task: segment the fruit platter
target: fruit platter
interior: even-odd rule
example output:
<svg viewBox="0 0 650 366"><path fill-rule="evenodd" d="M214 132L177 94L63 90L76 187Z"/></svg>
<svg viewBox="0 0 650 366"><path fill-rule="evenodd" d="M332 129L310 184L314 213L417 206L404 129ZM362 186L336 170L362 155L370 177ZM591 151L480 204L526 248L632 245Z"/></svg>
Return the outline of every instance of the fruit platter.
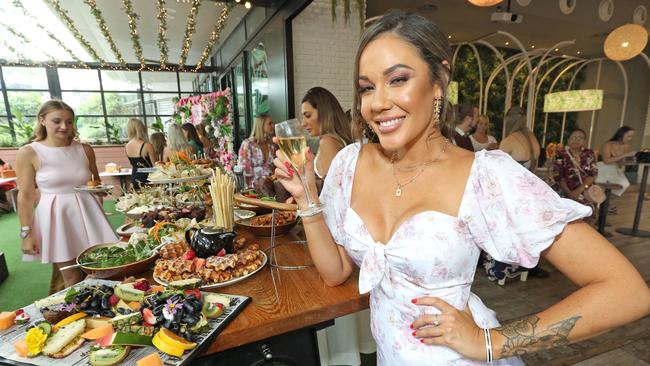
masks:
<svg viewBox="0 0 650 366"><path fill-rule="evenodd" d="M89 279L14 312L2 312L0 318L0 363L23 365L45 365L49 366L89 364L95 366L124 365L185 365L202 352L237 314L250 302L250 297L203 292L198 289L201 281L195 279L170 282L168 286L152 286L144 279L132 279L122 282L94 279Z"/></svg>

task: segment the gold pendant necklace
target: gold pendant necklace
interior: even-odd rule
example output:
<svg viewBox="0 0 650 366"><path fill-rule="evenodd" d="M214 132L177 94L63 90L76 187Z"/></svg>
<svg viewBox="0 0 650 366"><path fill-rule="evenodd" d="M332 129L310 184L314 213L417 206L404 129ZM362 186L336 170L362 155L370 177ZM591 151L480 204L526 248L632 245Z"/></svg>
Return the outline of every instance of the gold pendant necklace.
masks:
<svg viewBox="0 0 650 366"><path fill-rule="evenodd" d="M421 164L420 170L411 178L405 183L400 183L396 173L395 164L396 157L395 154L391 157L391 162L393 174L397 187L395 191L395 197L401 197L403 188L412 183L419 177L428 166L438 161L446 150L449 141L445 137L442 149L436 158L430 161ZM418 167L417 166L411 167L413 168Z"/></svg>

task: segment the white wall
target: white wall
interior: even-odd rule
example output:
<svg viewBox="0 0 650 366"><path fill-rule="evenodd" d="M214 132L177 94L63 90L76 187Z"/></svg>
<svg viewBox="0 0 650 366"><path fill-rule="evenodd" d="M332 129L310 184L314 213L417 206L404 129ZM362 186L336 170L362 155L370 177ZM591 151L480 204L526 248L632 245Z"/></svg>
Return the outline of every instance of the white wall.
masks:
<svg viewBox="0 0 650 366"><path fill-rule="evenodd" d="M331 0L314 0L311 4L292 20L294 76L295 110L296 116L300 115L300 102L306 91L315 86L321 86L331 91L338 99L344 110L351 108L353 95L353 77L354 59L359 38L361 33L356 2L352 1L349 25L344 21L342 4L337 7L337 21L333 22L331 15Z"/></svg>

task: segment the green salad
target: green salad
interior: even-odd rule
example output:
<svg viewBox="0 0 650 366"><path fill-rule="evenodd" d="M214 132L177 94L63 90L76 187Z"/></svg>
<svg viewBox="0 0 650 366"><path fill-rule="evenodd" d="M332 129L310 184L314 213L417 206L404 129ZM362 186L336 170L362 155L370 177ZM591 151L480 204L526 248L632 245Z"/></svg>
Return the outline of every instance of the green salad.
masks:
<svg viewBox="0 0 650 366"><path fill-rule="evenodd" d="M120 246L116 245L112 246L97 248L86 253L80 260L80 264L94 268L105 268L123 265L139 261L150 257L154 254L151 250L156 247L156 242L148 238L146 241L142 240L134 244L129 244L125 246Z"/></svg>

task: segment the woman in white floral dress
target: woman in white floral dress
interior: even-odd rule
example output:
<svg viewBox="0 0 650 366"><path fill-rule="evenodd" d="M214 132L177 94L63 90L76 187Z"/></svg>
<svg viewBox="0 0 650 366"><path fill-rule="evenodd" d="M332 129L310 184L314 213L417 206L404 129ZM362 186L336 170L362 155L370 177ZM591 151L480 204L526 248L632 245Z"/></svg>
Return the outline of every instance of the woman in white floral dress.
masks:
<svg viewBox="0 0 650 366"><path fill-rule="evenodd" d="M325 208L320 214L312 209L301 213L311 255L326 285L341 285L359 267L359 292L370 293L371 329L377 344L379 365L477 365L493 359L499 365L521 365L517 356L573 342L580 341L650 313L650 291L638 272L615 248L580 219L590 214L589 208L559 197L544 183L501 151L471 153L451 145L447 139L453 129L446 125L444 97L450 74L451 51L446 36L426 18L393 10L367 28L361 40L355 70L356 91L352 118L373 143L349 145L339 152L330 167L320 199ZM493 311L489 310L470 290L480 248L498 260L533 268L541 255L582 288L543 312L500 325ZM303 210L308 204L297 174L279 156L275 160L276 174ZM308 165L313 164L313 156L308 152Z"/></svg>

